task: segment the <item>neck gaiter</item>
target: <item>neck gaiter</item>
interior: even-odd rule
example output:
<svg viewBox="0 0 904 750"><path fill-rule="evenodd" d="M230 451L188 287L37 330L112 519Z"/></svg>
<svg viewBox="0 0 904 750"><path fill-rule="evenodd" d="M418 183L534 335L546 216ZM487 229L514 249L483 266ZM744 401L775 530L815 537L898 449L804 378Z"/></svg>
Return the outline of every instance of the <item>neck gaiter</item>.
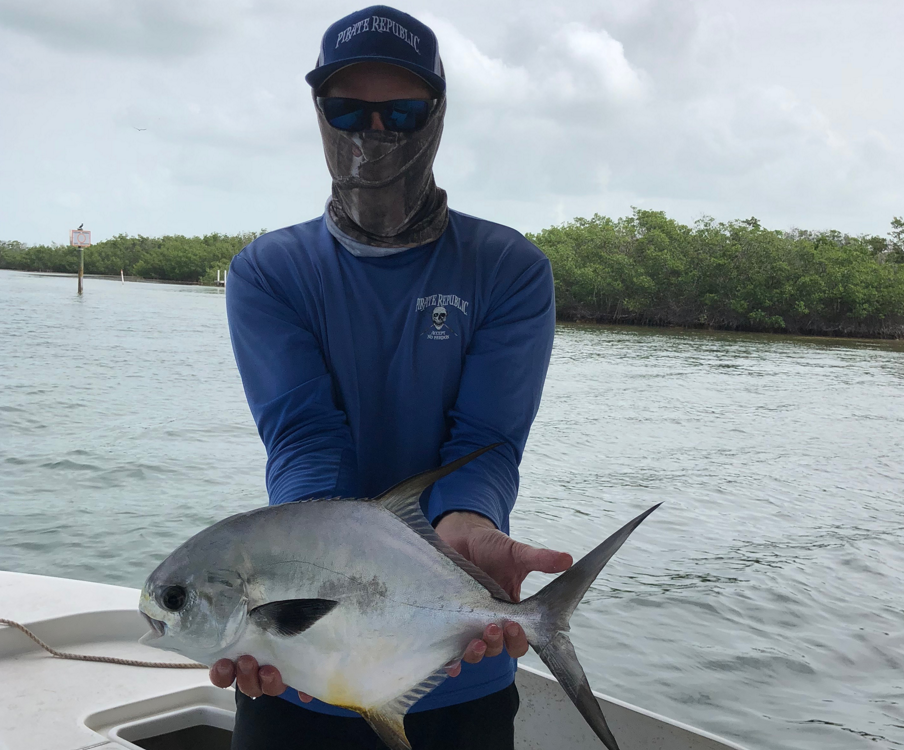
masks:
<svg viewBox="0 0 904 750"><path fill-rule="evenodd" d="M388 248L414 247L431 242L442 234L448 223L447 193L435 184L432 168L442 133L446 102L443 96L422 129L410 132L378 131L343 131L330 126L317 106L316 110L328 168L332 177L332 196L327 209L332 220L343 233L365 245Z"/></svg>

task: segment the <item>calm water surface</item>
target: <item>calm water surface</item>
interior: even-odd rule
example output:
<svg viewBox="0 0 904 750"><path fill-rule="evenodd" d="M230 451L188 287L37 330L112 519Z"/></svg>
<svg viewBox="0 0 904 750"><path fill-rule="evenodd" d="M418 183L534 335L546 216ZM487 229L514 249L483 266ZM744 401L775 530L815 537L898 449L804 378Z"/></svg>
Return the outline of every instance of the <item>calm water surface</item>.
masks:
<svg viewBox="0 0 904 750"><path fill-rule="evenodd" d="M904 347L899 344L633 329L560 327L541 409L522 464L522 490L511 524L515 537L581 555L643 508L665 501L611 562L572 620L576 647L595 689L755 748L847 749L904 747ZM90 280L80 300L73 279L0 272L0 568L137 586L165 555L192 533L229 514L264 504L264 454L247 409L229 345L222 290ZM524 586L531 593L544 582L539 576Z"/></svg>

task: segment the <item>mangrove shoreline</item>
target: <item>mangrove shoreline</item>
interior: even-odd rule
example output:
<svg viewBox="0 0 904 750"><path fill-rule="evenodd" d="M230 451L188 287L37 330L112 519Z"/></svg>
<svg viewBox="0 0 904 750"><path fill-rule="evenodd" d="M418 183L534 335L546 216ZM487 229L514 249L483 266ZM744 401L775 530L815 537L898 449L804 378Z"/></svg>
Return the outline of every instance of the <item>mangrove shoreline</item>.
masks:
<svg viewBox="0 0 904 750"><path fill-rule="evenodd" d="M721 223L706 217L689 226L668 218L663 212L635 209L632 215L615 220L598 215L582 218L526 236L549 257L555 280L557 319L562 322L590 323L882 339L904 339L904 220L896 216L887 235L848 235L835 231L765 230L755 218ZM132 280L216 285L217 273L227 268L233 256L265 230L232 235L214 234L191 238L178 235L158 237L119 235L84 249L85 275L118 279L121 271ZM64 245L34 245L0 241L0 269L75 275L78 262L77 249Z"/></svg>

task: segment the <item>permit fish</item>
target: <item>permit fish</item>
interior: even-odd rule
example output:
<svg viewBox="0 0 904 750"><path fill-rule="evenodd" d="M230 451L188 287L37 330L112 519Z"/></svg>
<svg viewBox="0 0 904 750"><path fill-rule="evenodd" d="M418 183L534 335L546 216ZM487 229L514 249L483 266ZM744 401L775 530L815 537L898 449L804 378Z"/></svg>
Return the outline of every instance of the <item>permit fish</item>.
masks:
<svg viewBox="0 0 904 750"><path fill-rule="evenodd" d="M308 500L261 508L229 517L196 534L173 552L147 577L138 606L152 628L141 643L182 654L205 665L247 654L278 668L285 683L325 702L359 712L391 750L411 750L402 722L409 708L448 677L444 666L461 658L468 645L490 624L520 623L530 643L607 749L618 750L618 745L593 694L568 635L570 617L590 585L631 533L658 505L636 517L532 597L516 604L495 581L442 541L422 513L418 498L430 485L496 446L489 446L438 468L407 479L376 498Z"/></svg>

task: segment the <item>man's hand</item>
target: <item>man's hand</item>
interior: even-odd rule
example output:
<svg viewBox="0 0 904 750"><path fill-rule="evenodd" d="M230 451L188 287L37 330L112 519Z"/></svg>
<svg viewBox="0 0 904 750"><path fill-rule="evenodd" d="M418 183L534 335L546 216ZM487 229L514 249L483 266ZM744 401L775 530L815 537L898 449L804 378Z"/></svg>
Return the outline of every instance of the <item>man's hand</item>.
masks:
<svg viewBox="0 0 904 750"><path fill-rule="evenodd" d="M227 688L235 681L238 689L249 697L256 698L262 695L279 696L286 690L287 686L283 683L279 671L271 665L260 667L254 657L246 655L233 662L227 659L222 659L216 662L211 668L209 674L212 684L221 688ZM304 702L310 702L312 697L298 690L299 698Z"/></svg>
<svg viewBox="0 0 904 750"><path fill-rule="evenodd" d="M570 554L537 548L517 542L496 529L492 521L476 513L464 512L452 512L442 518L436 528L437 533L444 541L494 579L516 603L520 598L521 584L530 572L560 573L571 567L573 560ZM495 624L488 626L482 639L476 639L469 644L461 660L476 664L485 656L494 656L500 654L504 645L511 657L519 658L528 651L528 642L522 628L515 623L510 622L505 625L504 632ZM445 668L452 677L460 673L460 663L452 663Z"/></svg>
<svg viewBox="0 0 904 750"><path fill-rule="evenodd" d="M466 512L453 512L443 517L436 528L438 535L448 544L499 583L515 602L519 601L522 582L530 572L560 573L571 567L573 560L570 554L537 548L517 542L498 530L490 520L478 514ZM235 663L226 659L218 660L210 670L210 680L216 687L227 688L235 682L240 691L253 698L263 695L278 696L286 690L279 671L271 665L260 667L252 656L242 656ZM461 660L476 664L486 656L497 656L505 648L512 657L518 658L526 653L529 645L522 628L514 622L508 622L503 629L493 623L485 629L482 639L475 639L470 643ZM461 672L460 660L446 665L446 671L454 678ZM299 697L304 702L310 702L312 697L299 691Z"/></svg>

